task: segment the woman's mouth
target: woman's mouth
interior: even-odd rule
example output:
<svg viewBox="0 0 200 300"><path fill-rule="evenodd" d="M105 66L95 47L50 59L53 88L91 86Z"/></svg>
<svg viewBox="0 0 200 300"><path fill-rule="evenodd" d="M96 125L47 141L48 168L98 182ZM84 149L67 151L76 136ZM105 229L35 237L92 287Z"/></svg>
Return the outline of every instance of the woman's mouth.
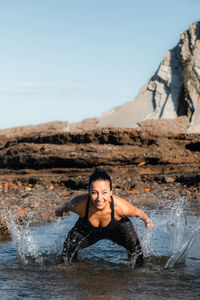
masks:
<svg viewBox="0 0 200 300"><path fill-rule="evenodd" d="M96 206L100 206L104 205L104 202L96 202Z"/></svg>

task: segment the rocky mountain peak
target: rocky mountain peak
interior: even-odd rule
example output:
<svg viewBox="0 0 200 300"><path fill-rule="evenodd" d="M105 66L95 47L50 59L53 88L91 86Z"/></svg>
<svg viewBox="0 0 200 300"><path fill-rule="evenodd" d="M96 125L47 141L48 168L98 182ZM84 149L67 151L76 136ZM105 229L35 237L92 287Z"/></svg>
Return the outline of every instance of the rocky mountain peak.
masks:
<svg viewBox="0 0 200 300"><path fill-rule="evenodd" d="M99 126L105 126L112 125L118 127L126 127L133 128L138 126L138 122L145 120L158 119L175 119L181 116L186 116L189 121L189 125L188 132L193 133L200 132L200 48L200 22L194 22L189 28L189 29L181 34L180 40L177 46L167 52L158 69L155 73L140 91L138 95L134 101L128 102L121 106L104 113L99 119ZM150 122L148 126L152 126Z"/></svg>

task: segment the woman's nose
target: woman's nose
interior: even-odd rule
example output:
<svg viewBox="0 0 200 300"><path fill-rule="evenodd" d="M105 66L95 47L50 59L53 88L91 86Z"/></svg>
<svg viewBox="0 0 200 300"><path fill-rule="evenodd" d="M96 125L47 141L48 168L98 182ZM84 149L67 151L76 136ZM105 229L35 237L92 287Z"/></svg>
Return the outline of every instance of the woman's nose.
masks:
<svg viewBox="0 0 200 300"><path fill-rule="evenodd" d="M97 199L100 200L103 198L102 194L99 193Z"/></svg>

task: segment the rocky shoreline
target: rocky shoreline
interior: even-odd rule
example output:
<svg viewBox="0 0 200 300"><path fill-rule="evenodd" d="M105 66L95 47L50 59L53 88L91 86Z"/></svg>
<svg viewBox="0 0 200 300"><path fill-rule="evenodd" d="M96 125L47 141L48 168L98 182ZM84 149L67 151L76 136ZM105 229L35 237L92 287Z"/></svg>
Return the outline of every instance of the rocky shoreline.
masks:
<svg viewBox="0 0 200 300"><path fill-rule="evenodd" d="M200 134L170 133L146 129L124 129L108 128L79 132L62 132L47 126L40 126L37 130L33 127L30 131L23 130L23 133L17 132L0 131L0 197L1 211L12 209L20 223L21 218L26 219L31 211L35 212L31 225L53 221L55 208L64 202L69 200L75 195L87 192L88 184L88 177L97 165L103 167L109 172L113 179L113 184L115 193L131 201L138 206L142 206L146 203L153 203L168 199L175 200L181 196L190 202L200 202ZM0 239L8 238L10 234L2 217L0 223Z"/></svg>

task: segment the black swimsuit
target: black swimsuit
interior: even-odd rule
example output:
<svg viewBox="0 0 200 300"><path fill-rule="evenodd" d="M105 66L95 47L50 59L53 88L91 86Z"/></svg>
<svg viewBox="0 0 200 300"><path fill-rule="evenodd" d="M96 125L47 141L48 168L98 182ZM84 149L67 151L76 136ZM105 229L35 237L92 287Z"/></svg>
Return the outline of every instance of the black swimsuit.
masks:
<svg viewBox="0 0 200 300"><path fill-rule="evenodd" d="M90 198L88 198L85 215L82 219L80 216L75 225L70 231L66 240L63 247L62 257L64 264L68 264L72 262L73 258L75 258L79 249L85 248L95 243L100 240L104 239L108 239L119 245L120 245L126 248L128 253L128 256L131 262L135 267L139 267L143 265L143 255L141 250L141 246L137 235L131 221L128 217L124 217L118 221L114 219L114 205L113 198L111 195L111 220L107 226L103 227L96 227L91 224L88 218L88 214L89 208Z"/></svg>

